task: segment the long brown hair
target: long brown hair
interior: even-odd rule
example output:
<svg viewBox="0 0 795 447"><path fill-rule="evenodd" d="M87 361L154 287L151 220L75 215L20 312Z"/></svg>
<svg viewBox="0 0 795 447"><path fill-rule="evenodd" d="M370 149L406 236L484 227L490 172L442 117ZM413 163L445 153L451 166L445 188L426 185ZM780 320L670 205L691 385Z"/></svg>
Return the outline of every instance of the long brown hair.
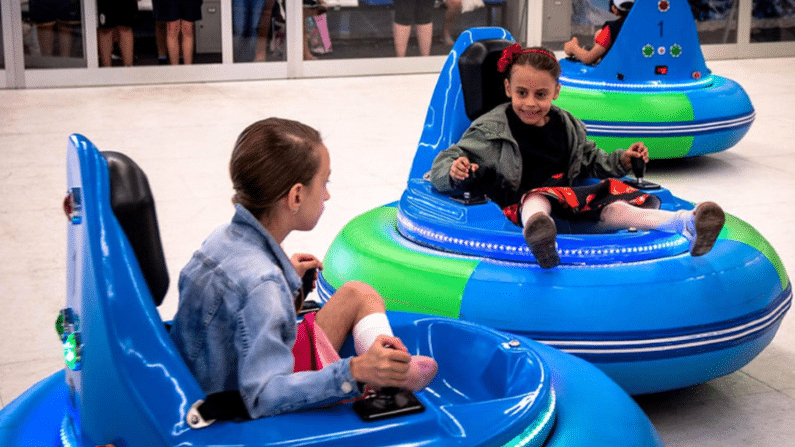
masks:
<svg viewBox="0 0 795 447"><path fill-rule="evenodd" d="M258 219L269 217L276 203L288 193L292 186L298 183L308 185L317 173L320 164L320 160L315 148L322 143L320 135L316 130L309 126L296 121L278 118L269 118L251 124L239 136L233 150L230 162L230 174L235 192L232 201L243 206Z"/></svg>

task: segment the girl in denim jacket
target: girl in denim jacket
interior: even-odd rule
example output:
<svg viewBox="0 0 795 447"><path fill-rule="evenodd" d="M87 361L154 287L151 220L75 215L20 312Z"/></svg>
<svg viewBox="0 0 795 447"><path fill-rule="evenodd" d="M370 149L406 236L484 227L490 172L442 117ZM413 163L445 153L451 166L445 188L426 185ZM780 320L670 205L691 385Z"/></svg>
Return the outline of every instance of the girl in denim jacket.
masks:
<svg viewBox="0 0 795 447"><path fill-rule="evenodd" d="M356 282L344 284L316 314L307 314L300 325L296 324L297 312L303 305L302 276L311 269L322 269L322 263L313 255L299 254L288 258L280 245L292 230L309 231L316 225L330 196L326 187L331 172L329 152L314 129L298 122L271 118L251 124L239 137L231 158L230 171L234 188L235 213L231 222L218 228L210 235L181 272L179 283L179 305L171 332L172 339L205 393L239 390L250 417L255 418L324 405L361 396L365 385L420 390L435 377L437 366L432 358L410 355L400 339L393 336L381 297L368 285ZM347 336L352 333L357 355L343 359L337 354Z"/></svg>

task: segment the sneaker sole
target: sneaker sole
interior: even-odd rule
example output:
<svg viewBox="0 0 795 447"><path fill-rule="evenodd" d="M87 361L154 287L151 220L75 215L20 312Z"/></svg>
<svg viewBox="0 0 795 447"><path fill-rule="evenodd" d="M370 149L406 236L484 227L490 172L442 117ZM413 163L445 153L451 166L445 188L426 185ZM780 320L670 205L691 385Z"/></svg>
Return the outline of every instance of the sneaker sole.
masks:
<svg viewBox="0 0 795 447"><path fill-rule="evenodd" d="M542 268L547 269L553 268L560 263L560 259L556 249L556 228L553 220L548 215L542 214L533 216L524 229L523 233L527 244L530 248L538 263Z"/></svg>
<svg viewBox="0 0 795 447"><path fill-rule="evenodd" d="M721 208L716 204L712 202L705 202L697 206L695 213L695 225L696 235L691 252L694 257L701 256L709 252L712 248L725 223L725 214Z"/></svg>

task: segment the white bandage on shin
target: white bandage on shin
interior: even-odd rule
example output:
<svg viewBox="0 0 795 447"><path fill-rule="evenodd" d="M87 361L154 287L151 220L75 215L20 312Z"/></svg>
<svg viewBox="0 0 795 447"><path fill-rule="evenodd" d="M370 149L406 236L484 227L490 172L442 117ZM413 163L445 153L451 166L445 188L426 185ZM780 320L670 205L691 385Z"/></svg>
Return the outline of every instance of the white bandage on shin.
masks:
<svg viewBox="0 0 795 447"><path fill-rule="evenodd" d="M352 332L356 353L360 355L366 352L372 345L379 335L383 335L394 336L391 326L385 313L373 313L366 316L357 322L353 328Z"/></svg>

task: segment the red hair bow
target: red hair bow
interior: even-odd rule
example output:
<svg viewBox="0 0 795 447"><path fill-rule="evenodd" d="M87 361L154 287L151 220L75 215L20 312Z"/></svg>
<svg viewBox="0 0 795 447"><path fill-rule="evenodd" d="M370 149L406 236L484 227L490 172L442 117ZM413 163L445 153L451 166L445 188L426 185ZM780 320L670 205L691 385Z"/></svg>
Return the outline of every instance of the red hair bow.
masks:
<svg viewBox="0 0 795 447"><path fill-rule="evenodd" d="M532 48L523 50L520 44L516 43L504 49L502 54L497 64L498 70L499 72L504 73L513 63L518 56L525 53L539 53L548 56L557 62L557 58L551 53L545 50L538 48Z"/></svg>
<svg viewBox="0 0 795 447"><path fill-rule="evenodd" d="M502 73L505 72L515 59L517 57L523 53L522 46L517 43L512 45L505 48L500 58L497 63L498 71Z"/></svg>

